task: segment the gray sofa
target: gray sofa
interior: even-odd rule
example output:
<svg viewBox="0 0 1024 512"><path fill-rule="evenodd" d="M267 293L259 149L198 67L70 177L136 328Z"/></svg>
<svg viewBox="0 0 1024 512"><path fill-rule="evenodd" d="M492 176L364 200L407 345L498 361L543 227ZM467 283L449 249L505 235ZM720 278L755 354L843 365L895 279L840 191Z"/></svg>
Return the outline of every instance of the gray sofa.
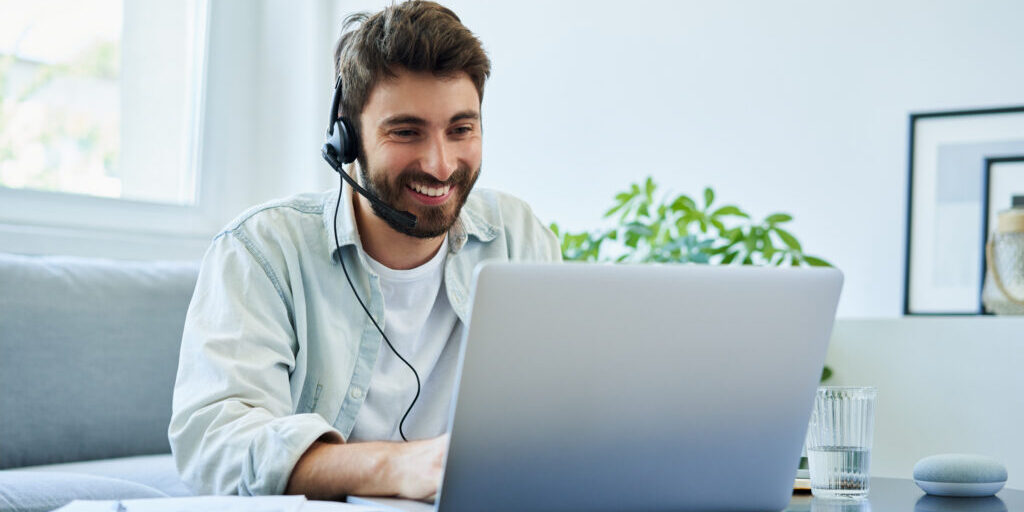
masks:
<svg viewBox="0 0 1024 512"><path fill-rule="evenodd" d="M64 257L20 256L0 253L0 511L44 511L59 507L74 499L115 499L190 495L190 490L180 481L170 454L167 431L184 318L198 273L198 263L132 262Z"/></svg>

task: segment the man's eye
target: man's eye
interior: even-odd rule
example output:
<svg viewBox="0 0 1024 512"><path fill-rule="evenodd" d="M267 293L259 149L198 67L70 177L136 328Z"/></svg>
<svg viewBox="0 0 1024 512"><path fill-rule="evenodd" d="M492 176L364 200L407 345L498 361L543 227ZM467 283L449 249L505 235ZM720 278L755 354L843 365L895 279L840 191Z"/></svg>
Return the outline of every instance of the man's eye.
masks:
<svg viewBox="0 0 1024 512"><path fill-rule="evenodd" d="M412 137L416 135L416 130L393 130L392 134L399 137Z"/></svg>
<svg viewBox="0 0 1024 512"><path fill-rule="evenodd" d="M473 130L474 129L470 126L459 126L461 127L456 127L453 131L454 133L459 134L467 134L472 132Z"/></svg>

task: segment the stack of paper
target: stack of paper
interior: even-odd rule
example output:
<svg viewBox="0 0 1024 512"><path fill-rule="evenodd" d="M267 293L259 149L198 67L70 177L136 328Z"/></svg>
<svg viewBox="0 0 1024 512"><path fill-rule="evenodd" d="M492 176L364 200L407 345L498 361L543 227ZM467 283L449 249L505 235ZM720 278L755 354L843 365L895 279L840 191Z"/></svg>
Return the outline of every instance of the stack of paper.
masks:
<svg viewBox="0 0 1024 512"><path fill-rule="evenodd" d="M76 500L54 512L381 512L384 508L335 502L317 501L307 501L304 496L277 496L255 497L221 496L202 496L194 497L121 500Z"/></svg>

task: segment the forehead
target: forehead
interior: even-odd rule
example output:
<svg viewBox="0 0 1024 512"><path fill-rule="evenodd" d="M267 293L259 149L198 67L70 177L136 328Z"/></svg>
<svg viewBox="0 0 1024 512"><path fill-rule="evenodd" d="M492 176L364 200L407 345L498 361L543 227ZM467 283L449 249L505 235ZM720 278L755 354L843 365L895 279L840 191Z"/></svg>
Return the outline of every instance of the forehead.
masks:
<svg viewBox="0 0 1024 512"><path fill-rule="evenodd" d="M414 72L401 69L396 71L395 76L380 81L371 92L363 111L362 122L374 125L387 118L402 115L419 117L431 122L445 123L455 113L469 111L479 111L480 101L476 88L468 74L461 72L453 76L439 77L427 72Z"/></svg>

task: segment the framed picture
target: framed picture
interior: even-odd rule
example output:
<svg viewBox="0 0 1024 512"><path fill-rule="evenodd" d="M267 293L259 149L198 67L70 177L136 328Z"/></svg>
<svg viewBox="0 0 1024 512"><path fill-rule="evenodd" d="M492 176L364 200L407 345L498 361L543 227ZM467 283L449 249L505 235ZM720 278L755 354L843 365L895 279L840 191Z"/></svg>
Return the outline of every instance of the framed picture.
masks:
<svg viewBox="0 0 1024 512"><path fill-rule="evenodd" d="M921 113L910 115L909 169L907 239L904 297L904 315L974 315L983 313L980 297L984 273L984 246L989 215L985 197L988 192L988 160L1024 155L1024 106L992 109Z"/></svg>
<svg viewBox="0 0 1024 512"><path fill-rule="evenodd" d="M986 158L986 168L983 206L984 204L985 219L983 232L987 240L996 228L999 213L1012 207L1014 197L1024 197L1024 152L1017 156ZM983 275L987 270L987 260L982 257Z"/></svg>

